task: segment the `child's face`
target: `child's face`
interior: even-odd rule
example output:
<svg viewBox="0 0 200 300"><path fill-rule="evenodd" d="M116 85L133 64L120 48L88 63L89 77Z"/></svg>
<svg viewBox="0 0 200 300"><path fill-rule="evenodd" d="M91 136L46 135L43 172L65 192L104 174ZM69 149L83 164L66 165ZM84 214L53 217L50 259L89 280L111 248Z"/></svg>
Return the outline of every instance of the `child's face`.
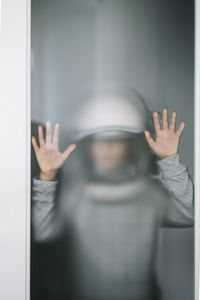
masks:
<svg viewBox="0 0 200 300"><path fill-rule="evenodd" d="M89 154L92 160L94 165L98 168L102 169L106 171L113 171L118 169L122 167L124 164L126 160L128 154L128 150L129 144L127 140L94 140L89 143Z"/></svg>

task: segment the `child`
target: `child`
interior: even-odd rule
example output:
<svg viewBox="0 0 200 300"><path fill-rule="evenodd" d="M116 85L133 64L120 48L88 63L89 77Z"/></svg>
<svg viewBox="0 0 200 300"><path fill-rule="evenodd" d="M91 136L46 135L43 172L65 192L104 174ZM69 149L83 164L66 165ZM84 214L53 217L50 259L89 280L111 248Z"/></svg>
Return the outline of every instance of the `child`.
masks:
<svg viewBox="0 0 200 300"><path fill-rule="evenodd" d="M154 264L159 227L164 226L181 227L192 226L194 221L193 184L186 167L181 163L178 151L179 140L185 124L181 122L179 129L175 132L176 112L172 113L170 126L168 126L166 107L162 112L162 128L160 124L157 112L153 112L153 120L155 131L155 139L152 138L153 132L148 123L148 111L143 99L134 90L106 93L89 102L79 116L77 123L76 142L69 145L63 153L59 152L58 144L59 136L59 124L55 125L53 138L51 138L51 124L49 120L46 124L46 139L44 141L42 127L38 125L39 139L39 147L34 136L32 141L38 163L41 171L38 177L33 178L32 217L34 233L34 239L39 242L55 239L60 233L66 236L66 271L68 275L68 284L71 288L71 299L82 300L140 300L159 299L159 288L156 277ZM81 158L84 168L77 168L77 173L83 170L82 175L76 177L67 190L63 187L60 206L56 206L56 190L58 182L57 176L58 172L76 146ZM155 155L158 175L152 175L152 151Z"/></svg>

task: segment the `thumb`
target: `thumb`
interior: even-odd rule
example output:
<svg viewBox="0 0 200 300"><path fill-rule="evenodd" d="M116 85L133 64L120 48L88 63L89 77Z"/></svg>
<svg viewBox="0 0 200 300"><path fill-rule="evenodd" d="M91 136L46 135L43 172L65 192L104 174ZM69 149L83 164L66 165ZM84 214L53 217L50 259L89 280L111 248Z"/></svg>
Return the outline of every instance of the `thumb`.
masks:
<svg viewBox="0 0 200 300"><path fill-rule="evenodd" d="M151 136L150 132L147 130L144 131L146 139L150 147L153 148L153 147L155 143L152 137Z"/></svg>
<svg viewBox="0 0 200 300"><path fill-rule="evenodd" d="M66 160L71 153L76 147L76 144L73 144L69 145L63 153L64 160L65 158Z"/></svg>

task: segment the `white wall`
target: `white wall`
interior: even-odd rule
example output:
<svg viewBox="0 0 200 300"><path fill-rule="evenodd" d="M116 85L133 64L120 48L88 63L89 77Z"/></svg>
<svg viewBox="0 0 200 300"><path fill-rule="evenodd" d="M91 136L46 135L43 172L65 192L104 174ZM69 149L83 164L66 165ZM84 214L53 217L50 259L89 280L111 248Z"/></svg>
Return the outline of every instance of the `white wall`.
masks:
<svg viewBox="0 0 200 300"><path fill-rule="evenodd" d="M0 111L1 140L0 161L1 178L0 189L0 299L9 300L26 300L29 294L30 268L29 256L30 250L30 186L30 175L28 171L30 170L30 105L30 97L29 93L30 89L30 75L29 58L30 46L29 42L30 32L30 2L25 0L6 0L1 2L1 69L0 102L1 106Z"/></svg>

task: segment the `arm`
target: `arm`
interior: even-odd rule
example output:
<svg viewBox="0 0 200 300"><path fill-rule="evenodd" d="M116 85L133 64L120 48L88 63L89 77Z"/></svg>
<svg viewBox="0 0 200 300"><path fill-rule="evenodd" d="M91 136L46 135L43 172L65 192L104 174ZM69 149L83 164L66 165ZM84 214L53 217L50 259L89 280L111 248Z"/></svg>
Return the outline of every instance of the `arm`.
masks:
<svg viewBox="0 0 200 300"><path fill-rule="evenodd" d="M163 184L163 188L166 190L167 198L164 205L165 207L164 212L166 224L173 225L192 225L194 218L194 193L192 180L185 165L182 164L178 151L180 137L186 123L182 121L177 131L175 131L176 119L176 111L172 112L170 125L168 127L167 110L165 107L162 114L162 127L160 124L157 112L153 112L153 117L156 137L154 141L149 132L146 129L145 134L148 143L151 149L158 157L157 163L160 170L160 178Z"/></svg>
<svg viewBox="0 0 200 300"><path fill-rule="evenodd" d="M76 145L74 144L69 145L66 150L62 154L59 150L58 143L59 145L59 124L56 124L54 131L54 135L52 139L51 135L51 122L47 120L46 125L46 136L44 140L42 126L38 126L39 147L34 136L32 136L32 142L36 156L40 169L40 173L39 177L33 177L32 196L32 214L33 236L36 241L45 241L53 239L58 236L61 232L62 224L63 224L62 209L58 209L57 205L56 196L56 192L58 183L58 179L56 177L59 169L61 168L72 151L75 149Z"/></svg>
<svg viewBox="0 0 200 300"><path fill-rule="evenodd" d="M47 241L57 238L61 233L61 229L62 227L60 218L56 218L56 207L55 203L57 184L58 186L58 180L50 181L45 180L41 180L36 177L33 177L32 194L32 216L33 236L34 240L38 242Z"/></svg>
<svg viewBox="0 0 200 300"><path fill-rule="evenodd" d="M181 162L180 158L179 153L173 155L163 159L157 161L159 169L160 178L162 182L169 192L168 202L164 211L164 224L162 225L173 226L173 225L188 226L186 225L192 226L194 221L194 188L192 179L189 174L187 167Z"/></svg>

